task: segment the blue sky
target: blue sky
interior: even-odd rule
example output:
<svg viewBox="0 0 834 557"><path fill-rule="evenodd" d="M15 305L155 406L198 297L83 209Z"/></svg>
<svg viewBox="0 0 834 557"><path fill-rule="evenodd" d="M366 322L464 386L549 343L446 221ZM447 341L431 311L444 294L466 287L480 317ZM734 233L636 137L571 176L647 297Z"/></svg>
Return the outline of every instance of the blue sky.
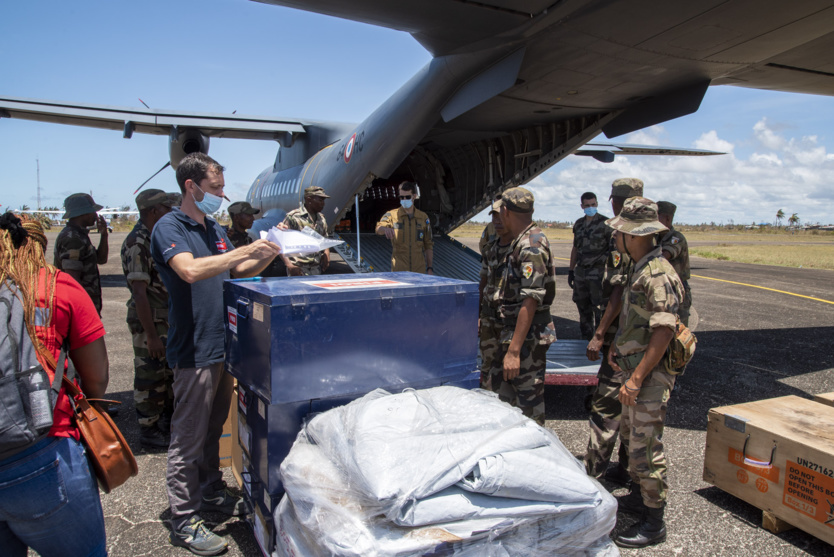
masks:
<svg viewBox="0 0 834 557"><path fill-rule="evenodd" d="M430 59L426 51L405 33L243 0L193 0L132 2L31 0L6 4L0 24L0 54L5 62L0 76L0 95L122 106L140 107L139 97L154 108L360 122ZM612 180L623 175L644 178L648 198L672 200L679 205L678 220L692 223L773 221L777 209L798 213L803 222L834 222L830 212L834 190L834 98L714 86L696 114L615 139L624 142L724 150L730 154L711 158L623 157L607 165L582 157L570 157L532 182L540 217L567 221L580 217L579 195L589 189L605 199ZM40 161L41 206L58 205L72 192L90 191L103 206L132 204L132 191L167 160L167 143L163 137L135 135L127 141L117 132L4 119L0 121L0 205L6 207L36 206L36 158ZM271 164L278 148L273 142L215 140L209 153L226 167L227 196L240 200L259 172ZM170 168L147 186L176 190Z"/></svg>

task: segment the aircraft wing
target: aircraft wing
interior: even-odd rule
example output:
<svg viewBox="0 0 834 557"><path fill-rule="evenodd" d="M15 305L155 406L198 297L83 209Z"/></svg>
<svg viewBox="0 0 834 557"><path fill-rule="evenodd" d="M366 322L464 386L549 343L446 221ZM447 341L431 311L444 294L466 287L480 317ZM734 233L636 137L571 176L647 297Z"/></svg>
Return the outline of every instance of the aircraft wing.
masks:
<svg viewBox="0 0 834 557"><path fill-rule="evenodd" d="M721 155L726 153L708 150L694 149L687 149L672 147L660 146L604 143L590 142L577 149L573 154L580 156L589 156L601 162L612 162L616 155L638 155L642 156L651 155L684 156L704 156Z"/></svg>
<svg viewBox="0 0 834 557"><path fill-rule="evenodd" d="M134 132L158 135L170 135L173 130L179 128L197 129L207 137L271 140L283 139L290 134L300 134L306 132L303 123L297 120L258 117L229 114L221 114L178 112L162 110L103 106L9 97L0 97L0 118L13 118L123 131L126 138Z"/></svg>
<svg viewBox="0 0 834 557"><path fill-rule="evenodd" d="M696 111L708 86L718 84L834 96L834 6L829 2L810 0L711 0L683 3L660 0L437 0L255 0L406 31L436 57L516 44L526 47L512 86L440 127L431 138L446 143L459 143L485 132L509 132L516 129L620 111L602 130L610 138Z"/></svg>

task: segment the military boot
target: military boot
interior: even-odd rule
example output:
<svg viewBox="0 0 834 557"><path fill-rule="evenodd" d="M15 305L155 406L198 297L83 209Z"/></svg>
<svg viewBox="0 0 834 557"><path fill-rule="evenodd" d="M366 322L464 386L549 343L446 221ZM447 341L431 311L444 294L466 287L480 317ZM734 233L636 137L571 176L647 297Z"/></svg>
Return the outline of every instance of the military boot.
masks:
<svg viewBox="0 0 834 557"><path fill-rule="evenodd" d="M153 449L168 448L170 441L170 437L165 435L162 431L157 428L156 424L149 426L140 426L140 442L143 447Z"/></svg>
<svg viewBox="0 0 834 557"><path fill-rule="evenodd" d="M626 495L616 498L618 505L617 513L624 513L640 515L645 511L646 507L643 501L640 485L638 484L632 486L631 491Z"/></svg>
<svg viewBox="0 0 834 557"><path fill-rule="evenodd" d="M665 542L667 533L664 521L664 507L658 508L646 507L640 522L636 523L624 532L615 538L616 545L627 548L641 548Z"/></svg>

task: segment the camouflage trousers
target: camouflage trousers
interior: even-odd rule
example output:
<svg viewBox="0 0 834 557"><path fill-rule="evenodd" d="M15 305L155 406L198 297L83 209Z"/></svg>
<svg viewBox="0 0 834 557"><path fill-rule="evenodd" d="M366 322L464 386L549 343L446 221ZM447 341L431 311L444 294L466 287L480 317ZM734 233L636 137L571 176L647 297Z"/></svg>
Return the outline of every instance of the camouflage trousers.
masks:
<svg viewBox="0 0 834 557"><path fill-rule="evenodd" d="M547 345L538 344L535 339L525 339L520 352L520 373L516 378L506 382L503 377L503 363L509 344L500 344L500 350L493 359L490 371L490 389L497 394L501 400L521 409L524 415L531 418L543 426L545 421L544 384L546 363Z"/></svg>
<svg viewBox="0 0 834 557"><path fill-rule="evenodd" d="M681 321L687 328L689 324L690 310L692 303L692 299L691 290L689 286L688 281L683 281L684 289L684 296L683 303L679 307L678 315Z"/></svg>
<svg viewBox="0 0 834 557"><path fill-rule="evenodd" d="M479 339L479 344L481 359L481 366L480 387L487 390L491 390L490 383L490 372L494 359L499 356L501 349L500 335L503 328L503 319L499 317L492 317L480 316Z"/></svg>
<svg viewBox="0 0 834 557"><path fill-rule="evenodd" d="M134 403L140 427L146 427L155 425L163 415L170 416L173 412L173 371L169 368L165 359L160 359L151 358L147 346L147 334L143 331L133 333L134 367ZM161 323L157 323L157 332L165 345L167 338L167 326Z"/></svg>
<svg viewBox="0 0 834 557"><path fill-rule="evenodd" d="M322 274L321 267L320 263L306 264L302 264L294 263L302 272L302 276L317 276ZM287 276L291 276L289 270L287 270Z"/></svg>
<svg viewBox="0 0 834 557"><path fill-rule="evenodd" d="M575 278L572 300L576 305L579 313L580 335L585 340L590 340L604 313L605 301L602 291L602 286L604 267L584 267L577 265L574 270Z"/></svg>
<svg viewBox="0 0 834 557"><path fill-rule="evenodd" d="M639 484L645 505L652 508L660 508L665 506L668 486L667 479L667 464L662 439L669 397L675 383L675 377L667 374L662 363L653 369L642 385L635 406L624 407L620 426L620 433L624 441L628 442L629 458L629 473L635 485Z"/></svg>
<svg viewBox="0 0 834 557"><path fill-rule="evenodd" d="M618 440L621 420L622 406L618 398L620 388L622 384L623 373L614 371L607 361L610 345L603 345L602 360L598 374L598 383L593 394L589 419L590 435L584 461L587 475L600 479L605 473ZM628 453L627 440L621 439L618 453L619 463L623 468L627 470L629 460Z"/></svg>

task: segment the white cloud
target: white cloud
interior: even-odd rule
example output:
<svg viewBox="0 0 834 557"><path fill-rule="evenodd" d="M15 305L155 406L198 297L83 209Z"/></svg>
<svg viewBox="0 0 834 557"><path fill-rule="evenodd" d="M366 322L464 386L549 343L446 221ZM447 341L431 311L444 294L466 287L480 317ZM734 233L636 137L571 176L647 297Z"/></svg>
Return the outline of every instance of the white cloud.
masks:
<svg viewBox="0 0 834 557"><path fill-rule="evenodd" d="M537 197L537 214L546 219L572 221L580 216L579 197L583 191L595 191L601 202L601 212L610 215L610 207L606 202L612 180L626 176L639 177L645 182L645 196L655 200L670 200L678 205L677 220L688 223L714 222L727 223L773 222L779 208L789 214L797 211L803 222L834 222L829 207L834 198L831 176L834 172L834 156L818 136L788 137L792 127L773 124L763 117L750 130L748 136L729 141L714 130L706 131L692 143L692 147L728 153L720 156L694 157L619 156L609 165L584 157L571 157L529 184ZM665 132L661 125L626 136L621 143L664 144ZM738 146L758 144L753 153L742 155Z"/></svg>

